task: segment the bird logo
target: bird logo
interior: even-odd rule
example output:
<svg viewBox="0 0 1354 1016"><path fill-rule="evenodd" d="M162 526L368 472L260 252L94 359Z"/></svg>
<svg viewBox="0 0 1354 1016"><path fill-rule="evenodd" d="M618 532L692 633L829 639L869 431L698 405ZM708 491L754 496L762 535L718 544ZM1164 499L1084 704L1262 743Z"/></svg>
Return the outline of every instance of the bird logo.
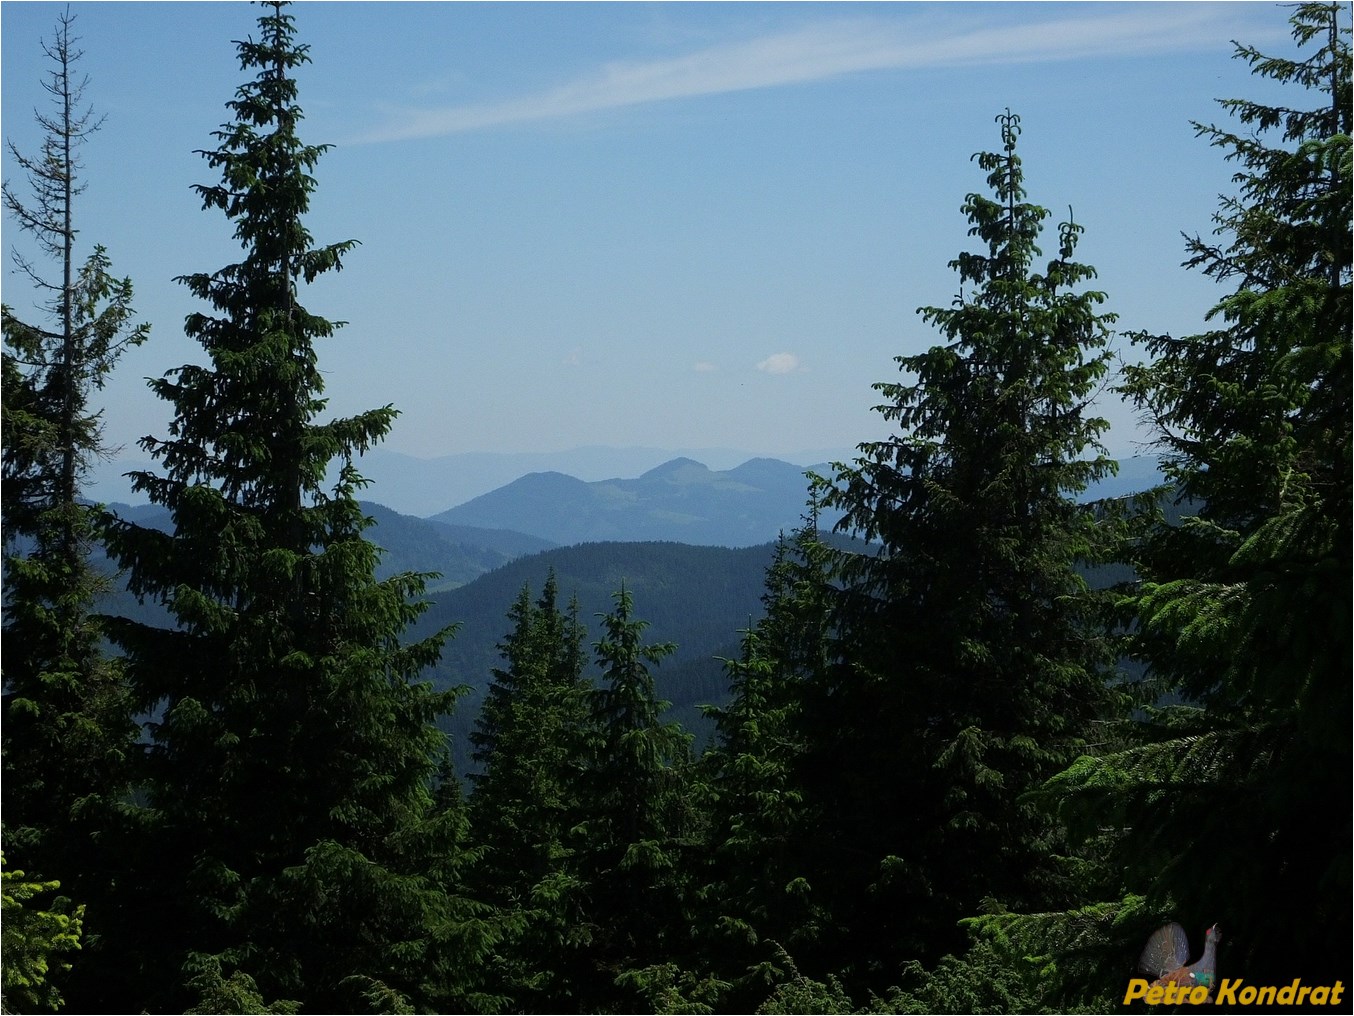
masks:
<svg viewBox="0 0 1354 1016"><path fill-rule="evenodd" d="M1206 930L1203 954L1195 963L1188 963L1190 950L1187 933L1179 923L1170 923L1156 930L1149 938L1139 958L1138 967L1143 974L1154 979L1152 987L1173 985L1179 988L1192 988L1202 986L1211 991L1216 982L1216 964L1217 948L1222 936L1219 925L1215 924Z"/></svg>

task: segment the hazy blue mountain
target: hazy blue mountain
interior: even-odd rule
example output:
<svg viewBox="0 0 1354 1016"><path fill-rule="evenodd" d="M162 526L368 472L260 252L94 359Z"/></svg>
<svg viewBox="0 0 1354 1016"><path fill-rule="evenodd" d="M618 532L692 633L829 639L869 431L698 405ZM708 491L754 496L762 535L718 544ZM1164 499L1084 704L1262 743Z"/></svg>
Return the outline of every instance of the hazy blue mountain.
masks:
<svg viewBox="0 0 1354 1016"><path fill-rule="evenodd" d="M382 505L361 501L361 507L374 523L366 532L367 537L384 551L376 572L378 579L408 571L439 574L428 580L428 594L460 586L523 555L537 553L555 546L549 541L509 530L447 525L397 513ZM115 502L106 507L121 518L145 527L170 530L171 513L160 505L131 505ZM167 623L167 616L157 608L136 605L119 583L113 584L101 608L114 614L156 619L155 623ZM114 568L98 551L95 557L101 568L112 575Z"/></svg>
<svg viewBox="0 0 1354 1016"><path fill-rule="evenodd" d="M525 453L465 453L427 458L376 448L363 455L356 465L371 482L365 496L402 514L424 517L464 503L533 472L558 472L589 482L624 476L637 476L676 458L689 458L706 464L713 470L727 470L756 457L755 453L733 449L674 449L592 446L553 452ZM86 491L91 500L129 502L136 498L122 473L139 469L159 470L155 462L129 458L94 464ZM1114 496L1150 485L1155 460L1148 458L1123 459L1120 478L1106 482L1102 496ZM804 466L831 461L851 461L855 451L843 447L809 450L775 456L780 460ZM1131 485L1146 479L1138 488Z"/></svg>
<svg viewBox="0 0 1354 1016"><path fill-rule="evenodd" d="M386 550L379 574L409 570L444 574L429 585L430 607L410 634L411 638L454 623L460 626L431 677L441 686L468 685L472 690L449 722L461 771L468 765L466 739L499 656L497 646L508 630L507 611L524 584L537 596L551 568L556 572L563 602L577 595L581 618L596 637L597 614L610 610L612 594L624 583L634 596L638 616L650 622L650 640L677 642L679 651L656 672L660 695L673 702L672 716L703 737L710 732L698 705L723 703L728 693L720 657L737 656L739 630L761 616L763 580L776 530L794 527L803 503L800 469L775 460L754 459L726 471L713 471L690 459L675 459L632 479L588 482L556 472L531 474L492 494L504 496L502 509L484 497L501 525L507 510L553 518L592 520L592 525L667 527L698 536L725 520L738 532L770 524L754 510L775 503L789 516L764 540L746 545L689 545L672 541L575 542L572 533L562 534L576 545L548 548L544 539L509 528L492 528L445 521L454 511L435 519L418 519L366 501L362 507L376 522L367 535ZM1125 492L1151 485L1157 478L1154 461L1129 459L1115 484ZM120 590L104 608L160 624L169 623L163 611L151 604L139 605ZM120 516L144 525L168 527L170 515L159 506L110 505ZM1109 567L1091 576L1096 585L1128 577L1126 569ZM1100 496L1114 495L1101 484Z"/></svg>
<svg viewBox="0 0 1354 1016"><path fill-rule="evenodd" d="M503 555L507 560L553 548L556 544L534 536L509 530L493 529L457 525L432 519L419 519L435 529L443 539L449 539L456 543L493 550ZM412 516L402 516L407 519Z"/></svg>
<svg viewBox="0 0 1354 1016"><path fill-rule="evenodd" d="M637 476L675 458L690 458L724 470L755 457L755 452L717 448L690 449L590 446L552 452L496 453L464 453L431 458L420 458L378 448L366 453L358 463L360 471L373 482L365 491L369 497L398 511L425 517L471 500L533 472L558 472L589 482L610 478ZM804 465L851 456L850 450L833 448L782 455L778 458Z"/></svg>
<svg viewBox="0 0 1354 1016"><path fill-rule="evenodd" d="M554 545L548 541L512 531L479 529L467 526L450 526L400 514L379 504L361 501L361 507L375 522L365 535L384 550L377 572L378 577L409 571L438 573L439 577L427 580L429 593L462 585L526 553L536 553Z"/></svg>
<svg viewBox="0 0 1354 1016"><path fill-rule="evenodd" d="M1089 501L1121 497L1146 491L1163 483L1164 479L1161 473L1158 459L1154 456L1124 458L1118 461L1118 471L1115 476L1102 479L1088 488L1080 500Z"/></svg>
<svg viewBox="0 0 1354 1016"><path fill-rule="evenodd" d="M690 458L676 458L632 479L618 478L589 482L558 472L535 472L431 518L436 521L490 528L496 526L529 533L562 545L602 541L673 541L696 545L743 547L773 541L780 532L795 527L804 511L808 486L804 468L774 459L752 459L732 469L717 472Z"/></svg>
<svg viewBox="0 0 1354 1016"><path fill-rule="evenodd" d="M366 452L356 463L360 472L370 481L364 495L402 514L425 517L493 490L531 472L558 471L589 482L619 476L635 476L675 458L691 458L717 469L727 469L755 457L755 452L724 448L674 448L587 446L558 451L509 453L475 452L420 458L379 447ZM92 500L104 502L127 502L135 500L130 484L122 474L134 470L158 471L159 466L151 460L128 458L95 463L85 491ZM801 451L777 456L800 465L851 458L852 450L844 447Z"/></svg>
<svg viewBox="0 0 1354 1016"><path fill-rule="evenodd" d="M171 530L171 512L163 506L147 504L133 505L117 502L105 504L106 510L122 519L144 527L167 531Z"/></svg>

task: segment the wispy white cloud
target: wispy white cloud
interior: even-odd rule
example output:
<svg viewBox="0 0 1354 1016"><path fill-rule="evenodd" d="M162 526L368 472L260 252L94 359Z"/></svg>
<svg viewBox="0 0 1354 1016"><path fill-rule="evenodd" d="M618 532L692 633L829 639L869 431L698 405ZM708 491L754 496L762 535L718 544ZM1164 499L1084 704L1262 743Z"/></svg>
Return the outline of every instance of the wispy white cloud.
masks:
<svg viewBox="0 0 1354 1016"><path fill-rule="evenodd" d="M693 365L693 370L698 373L708 373L718 371L717 365L708 361L698 361Z"/></svg>
<svg viewBox="0 0 1354 1016"><path fill-rule="evenodd" d="M358 139L361 143L430 137L511 124L552 119L661 101L818 81L864 71L1000 63L1052 61L1101 56L1143 54L1218 45L1232 14L1224 4L1150 4L1130 9L1107 4L1086 14L1019 25L977 28L917 22L837 21L710 47L669 59L608 63L595 72L538 93L495 102L390 112L388 121Z"/></svg>
<svg viewBox="0 0 1354 1016"><path fill-rule="evenodd" d="M759 371L775 375L781 375L795 372L802 369L799 357L792 353L784 352L774 354L759 362L756 366Z"/></svg>

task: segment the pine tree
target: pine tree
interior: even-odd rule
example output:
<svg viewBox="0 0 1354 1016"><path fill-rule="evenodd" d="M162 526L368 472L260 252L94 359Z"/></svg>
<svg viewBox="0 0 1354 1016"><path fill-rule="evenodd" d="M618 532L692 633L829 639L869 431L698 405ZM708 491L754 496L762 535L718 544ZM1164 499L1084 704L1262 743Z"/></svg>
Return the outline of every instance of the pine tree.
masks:
<svg viewBox="0 0 1354 1016"><path fill-rule="evenodd" d="M1038 240L1048 211L1026 200L1022 163L1016 152L1019 118L1001 115L1002 151L977 155L993 196L970 194L963 208L982 247L951 262L964 288L952 306L919 311L949 341L897 361L911 381L875 385L886 401L877 410L901 429L895 437L861 446L862 455L824 488L824 506L842 510L840 529L872 542L870 547L840 554L834 570L842 586L834 608L835 646L825 674L805 687L806 752L802 774L813 829L823 829L805 877L838 926L823 929L826 970L849 968L862 983L882 987L906 958L934 959L965 944L955 922L990 898L1003 905L1032 904L1047 895L1049 827L1020 796L1074 758L1102 698L1107 652L1096 607L1076 566L1101 554L1100 529L1074 496L1113 467L1097 439L1108 424L1087 412L1107 367L1110 316L1096 311L1104 294L1079 287L1095 270L1072 259L1082 228L1067 220L1058 229L1058 253L1040 271Z"/></svg>
<svg viewBox="0 0 1354 1016"><path fill-rule="evenodd" d="M1215 328L1194 336L1138 336L1153 360L1128 372L1125 388L1153 424L1185 516L1180 525L1159 524L1142 542L1135 563L1143 580L1132 601L1137 623L1135 649L1149 667L1148 692L1163 697L1130 730L1136 747L1081 759L1049 787L1068 820L1123 831L1115 853L1129 891L1146 895L1146 908L1197 928L1222 923L1226 964L1260 984L1346 976L1350 911L1350 728L1351 320L1350 65L1348 8L1338 4L1303 4L1290 17L1301 58L1270 58L1245 45L1236 52L1256 73L1305 91L1309 97L1279 107L1238 99L1221 103L1241 127L1195 126L1236 165L1237 195L1221 199L1214 239L1190 237L1186 265L1234 287L1210 312Z"/></svg>
<svg viewBox="0 0 1354 1016"><path fill-rule="evenodd" d="M134 592L164 602L177 623L169 631L123 621L112 630L126 654L141 708L153 711L144 790L154 828L141 876L141 941L128 946L155 967L136 975L119 1004L180 1005L189 1000L182 985L207 973L247 975L264 998L291 999L317 1011L343 1011L372 990L393 991L426 1005L475 1005L474 969L497 935L484 910L445 883L459 849L456 818L436 811L431 784L445 744L434 722L452 708L455 692L436 692L417 675L437 658L445 633L407 645L400 636L421 611L422 575L373 578L379 550L362 535L368 524L354 495L362 483L352 459L383 437L397 413L390 407L320 423L325 407L315 345L336 327L300 304L301 286L340 266L353 241L315 247L303 221L316 182L310 174L326 148L301 142L294 70L309 59L280 4L259 18L259 39L237 43L242 70L255 72L228 105L235 118L214 134L220 146L203 154L222 182L197 188L205 208L224 211L244 252L242 261L181 279L212 311L190 314L185 331L201 343L209 362L175 369L151 385L175 410L168 438L142 441L164 471L134 474L134 487L173 513L168 534L115 523L107 539ZM333 490L321 487L335 458L341 463Z"/></svg>
<svg viewBox="0 0 1354 1016"><path fill-rule="evenodd" d="M4 184L4 206L39 254L60 266L52 277L32 258L14 251L15 266L38 290L42 323L25 322L7 305L0 312L4 341L0 415L3 448L4 608L4 764L6 847L21 866L60 876L68 891L84 900L99 895L109 834L127 787L137 734L119 667L103 656L100 630L91 610L104 582L90 560L97 509L81 500L88 466L104 454L99 411L92 402L123 350L146 339L149 326L133 324L131 280L114 278L105 248L97 245L81 264L78 260L76 200L84 188L79 147L103 124L83 99L87 83L75 70L82 54L72 33L75 17L61 14L52 41L43 47L52 67L44 84L56 112L35 114L44 135L40 155L26 156L11 143L10 149L29 186L30 197Z"/></svg>

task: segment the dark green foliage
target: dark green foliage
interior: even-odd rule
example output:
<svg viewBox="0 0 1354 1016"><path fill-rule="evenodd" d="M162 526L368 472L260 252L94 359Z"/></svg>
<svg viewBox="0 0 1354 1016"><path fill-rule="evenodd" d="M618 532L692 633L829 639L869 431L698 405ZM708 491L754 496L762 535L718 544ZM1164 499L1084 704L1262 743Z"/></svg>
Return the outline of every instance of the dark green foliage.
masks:
<svg viewBox="0 0 1354 1016"><path fill-rule="evenodd" d="M711 725L701 717L699 706L726 701L726 682L717 656L727 656L737 649L737 629L759 613L763 574L773 555L770 545L746 548L699 547L673 543L598 543L559 548L518 558L458 589L439 591L412 631L416 635L430 634L451 622L459 623L458 634L432 673L436 684L447 686L465 682L472 689L459 703L452 728L458 750L457 766L471 774L476 766L467 749L476 712L482 707L494 669L502 665L497 649L512 628L504 613L525 585L538 590L553 572L563 599L578 599L579 618L590 642L602 634L598 619L610 609L612 595L622 582L646 608L646 620L679 646L655 675L657 695L674 705L664 718L679 721L689 730L708 734Z"/></svg>
<svg viewBox="0 0 1354 1016"><path fill-rule="evenodd" d="M667 1014L707 1014L728 1010L720 1005L721 995L730 986L714 977L702 976L683 970L675 963L664 963L638 970L625 972L616 978L618 986L635 993L644 1000L643 1011Z"/></svg>
<svg viewBox="0 0 1354 1016"><path fill-rule="evenodd" d="M755 1012L762 1014L823 1014L827 1016L848 1016L856 1011L854 1004L838 979L830 973L823 982L801 974L788 955L782 954L781 961L789 975L788 979L777 984L773 992Z"/></svg>
<svg viewBox="0 0 1354 1016"><path fill-rule="evenodd" d="M540 600L534 604L526 586L508 614L515 626L501 646L505 667L497 669L472 737L479 771L471 777L475 789L469 806L477 844L483 852L473 878L491 899L519 915L514 933L499 949L495 973L518 1004L560 1005L572 991L566 971L541 962L543 956L561 956L576 942L572 928L577 922L576 882L567 868L569 832L580 818L579 783L584 763L588 715L584 638L575 602L566 614L557 607L558 588L553 572L546 579Z"/></svg>
<svg viewBox="0 0 1354 1016"><path fill-rule="evenodd" d="M1224 961L1260 983L1301 977L1325 983L1348 975L1347 927L1350 921L1350 379L1350 93L1347 6L1308 3L1290 19L1302 59L1271 59L1244 45L1237 52L1258 73L1310 93L1281 108L1235 99L1222 103L1244 130L1199 126L1197 131L1237 164L1238 196L1224 199L1215 217L1217 242L1192 237L1187 264L1235 288L1212 311L1215 329L1194 336L1139 336L1154 360L1128 372L1126 390L1156 425L1169 476L1194 505L1179 527L1159 526L1143 540L1135 562L1143 580L1132 601L1139 628L1134 647L1149 667L1153 689L1186 701L1144 714L1125 750L1079 761L1049 786L1069 821L1124 829L1116 854L1132 887L1185 922L1192 936L1216 920L1225 928Z"/></svg>
<svg viewBox="0 0 1354 1016"><path fill-rule="evenodd" d="M583 630L574 602L566 614L557 607L557 583L552 571L537 603L525 586L508 614L514 627L501 645L505 666L498 668L473 737L478 765L470 808L481 853L473 877L495 901L515 914L514 932L499 945L492 965L496 981L520 1004L535 1009L602 1011L614 1007L685 1005L684 999L714 998L718 984L680 974L670 961L686 937L684 901L697 820L690 794L690 735L659 717L667 704L656 700L651 668L673 652L672 644L646 645L627 590L616 593L614 610L602 618L603 636L595 645L600 675L595 687L584 679Z"/></svg>
<svg viewBox="0 0 1354 1016"><path fill-rule="evenodd" d="M352 242L314 247L303 224L322 148L301 143L293 70L308 58L289 17L276 8L259 19L260 40L238 43L242 68L256 72L228 105L236 119L216 132L220 147L202 154L223 176L220 184L198 187L205 207L225 211L244 250L243 261L182 279L215 312L190 314L185 329L202 344L210 362L178 368L151 385L176 410L168 438L143 440L165 472L136 474L134 485L173 515L170 533L114 521L107 539L134 592L163 601L177 622L174 630L121 621L111 628L126 657L141 709L153 710L144 789L151 826L135 921L129 921L125 945L157 968L143 974L128 965L120 1005L181 1004L204 969L246 974L264 997L292 998L315 1010L350 1008L371 981L440 1007L476 1004L472 967L497 936L482 907L458 896L454 881L464 827L454 812L435 810L431 783L445 744L434 722L451 708L455 692L435 692L417 676L437 658L445 632L402 645L400 635L419 614L423 577L411 573L375 580L379 552L362 534L368 523L354 495L361 482L351 460L386 433L396 413L389 407L326 423L315 344L336 327L300 305L299 287L338 267ZM320 487L335 457L342 462L332 491Z"/></svg>
<svg viewBox="0 0 1354 1016"><path fill-rule="evenodd" d="M1097 606L1077 568L1102 556L1104 539L1092 511L1075 500L1086 485L1113 468L1096 439L1108 424L1084 411L1106 369L1109 316L1096 313L1103 294L1077 288L1095 273L1072 259L1081 228L1069 221L1059 227L1057 256L1039 267L1037 242L1047 211L1026 201L1021 162L1015 151L1018 117L1001 116L1003 151L978 155L993 197L969 194L964 209L983 248L952 261L964 287L952 307L920 310L949 342L898 361L911 383L880 383L881 413L902 429L897 437L861 446L862 457L823 487L823 503L845 513L840 527L875 542L877 550L837 554L832 569L841 586L832 608L835 644L826 667L805 684L803 781L813 829L824 829L803 872L816 900L832 916L821 937L828 970L850 970L850 985L885 987L906 958L933 961L964 944L955 923L991 896L1009 905L1037 904L1055 891L1047 859L1058 834L1021 796L1074 758L1101 703L1108 652Z"/></svg>
<svg viewBox="0 0 1354 1016"><path fill-rule="evenodd" d="M299 1012L301 1008L298 1003L285 1000L269 1003L264 1001L253 978L239 970L233 971L228 977L223 974L219 957L207 957L202 960L197 971L189 983L189 989L199 997L198 1003L186 1010L187 1014L274 1014L285 1016Z"/></svg>
<svg viewBox="0 0 1354 1016"><path fill-rule="evenodd" d="M3 202L22 234L57 265L51 276L15 250L14 263L39 294L40 322L22 320L9 305L0 310L4 346L0 414L3 472L0 500L4 547L4 644L3 767L6 850L15 864L57 876L70 894L93 905L89 941L107 929L103 873L120 824L137 734L120 668L101 653L102 634L91 608L105 581L90 561L97 510L80 499L89 465L103 454L99 408L92 402L123 350L145 340L149 326L133 324L131 281L114 278L105 248L96 246L81 265L77 260L75 203L82 189L79 147L102 123L84 103L71 14L60 15L53 41L44 47L52 67L44 84L56 111L35 114L44 137L40 155L30 157L10 148L30 187L28 197L5 183Z"/></svg>
<svg viewBox="0 0 1354 1016"><path fill-rule="evenodd" d="M758 615L763 574L772 557L771 545L744 548L698 547L675 543L598 543L564 547L520 557L459 589L439 592L415 631L431 632L452 621L462 622L461 636L449 646L439 672L448 680L484 684L500 662L497 647L512 628L503 615L525 584L539 589L552 571L565 599L577 596L581 618L593 639L602 633L596 619L609 610L614 592L623 581L642 604L652 602L651 624L681 646L670 662L710 657L716 650L737 643L736 630L752 612Z"/></svg>
<svg viewBox="0 0 1354 1016"><path fill-rule="evenodd" d="M824 672L828 652L827 611L831 590L823 581L822 557L828 552L818 540L815 511L792 538L782 538L766 577L765 616L744 634L740 658L725 661L732 702L725 708L709 708L717 727L716 745L701 759L711 801L707 884L702 891L703 927L707 960L736 986L734 999L756 1001L785 970L779 960L784 948L811 947L817 935L816 914L805 892L794 890L801 870L800 846L809 817L797 777L804 749L801 683Z"/></svg>
<svg viewBox="0 0 1354 1016"><path fill-rule="evenodd" d="M779 983L756 1011L760 1014L910 1014L945 1013L976 1014L1043 1013L1065 1011L1050 1005L1016 958L986 942L975 942L962 956L946 955L929 971L913 960L903 967L901 985L892 987L883 996L871 995L862 1005L851 999L839 979L829 974L823 982L801 974L787 954L780 957L790 976ZM1081 1004L1065 1012L1113 1012L1103 997L1098 1005Z"/></svg>
<svg viewBox="0 0 1354 1016"><path fill-rule="evenodd" d="M634 616L631 595L623 586L615 597L615 608L602 619L604 634L594 645L600 677L591 695L588 749L581 787L582 820L572 833L572 869L586 888L586 924L591 940L587 951L594 981L579 997L588 1010L603 1004L633 1005L617 995L617 977L661 963L680 953L688 933L685 907L687 854L696 844L696 816L690 794L690 735L660 718L665 704L655 698L651 669L674 651L672 643L645 644L642 636L648 624Z"/></svg>
<svg viewBox="0 0 1354 1016"><path fill-rule="evenodd" d="M574 797L588 714L584 668L583 632L574 606L566 616L557 607L558 586L552 572L547 579L539 603L533 604L526 586L509 613L515 627L501 647L507 667L496 671L472 739L479 771L472 778L475 790L470 811L478 840L489 850L484 864L490 884L505 892L520 883L530 887L557 867L564 833L577 817Z"/></svg>

